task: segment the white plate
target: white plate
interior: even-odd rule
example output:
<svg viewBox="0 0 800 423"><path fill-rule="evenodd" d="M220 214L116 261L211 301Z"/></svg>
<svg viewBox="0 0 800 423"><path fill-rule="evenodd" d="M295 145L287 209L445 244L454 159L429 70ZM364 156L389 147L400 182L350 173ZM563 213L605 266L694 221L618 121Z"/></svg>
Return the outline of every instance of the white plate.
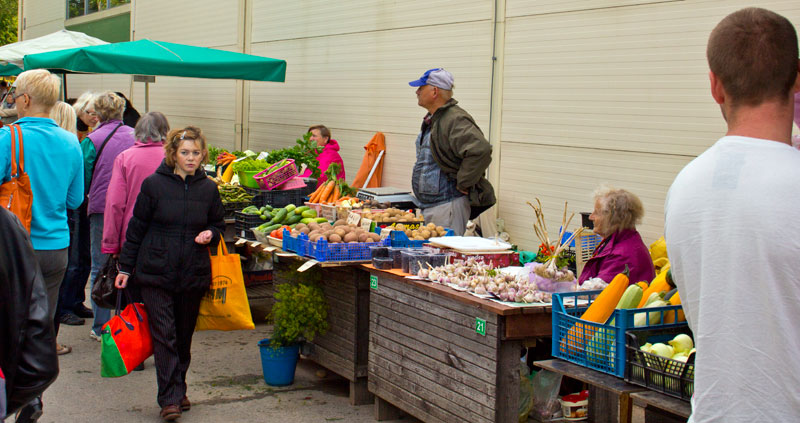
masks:
<svg viewBox="0 0 800 423"><path fill-rule="evenodd" d="M450 248L461 251L499 252L509 250L511 245L502 241L478 237L449 236L451 237L434 237L429 239L428 242L434 245Z"/></svg>

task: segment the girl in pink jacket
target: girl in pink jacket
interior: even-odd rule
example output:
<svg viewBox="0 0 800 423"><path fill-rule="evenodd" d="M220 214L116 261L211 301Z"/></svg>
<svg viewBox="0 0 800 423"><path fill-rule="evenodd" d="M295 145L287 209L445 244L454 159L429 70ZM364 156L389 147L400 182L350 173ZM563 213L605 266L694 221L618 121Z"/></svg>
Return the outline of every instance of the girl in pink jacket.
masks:
<svg viewBox="0 0 800 423"><path fill-rule="evenodd" d="M323 125L313 125L308 130L312 135L310 139L317 142L318 147L323 147L322 152L318 155L319 167L321 175L318 181L317 188L328 180L324 173L333 162L337 163L341 166L341 170L337 176L340 180L345 178L344 162L339 154L340 147L337 141L331 138L331 134L328 128ZM307 169L301 176L308 177L311 175L311 169Z"/></svg>
<svg viewBox="0 0 800 423"><path fill-rule="evenodd" d="M144 179L153 174L164 158L164 149L162 144L169 130L169 125L165 116L159 112L149 112L138 121L134 133L136 141L132 147L118 155L115 159L106 197L102 245L101 253L118 255L125 240L125 235L129 221L133 214L134 205Z"/></svg>

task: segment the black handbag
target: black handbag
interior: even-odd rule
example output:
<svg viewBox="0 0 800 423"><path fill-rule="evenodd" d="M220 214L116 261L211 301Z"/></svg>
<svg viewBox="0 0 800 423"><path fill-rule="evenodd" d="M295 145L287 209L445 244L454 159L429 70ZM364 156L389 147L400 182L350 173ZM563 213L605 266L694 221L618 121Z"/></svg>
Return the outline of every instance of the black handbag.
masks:
<svg viewBox="0 0 800 423"><path fill-rule="evenodd" d="M91 297L95 304L99 307L111 309L115 308L117 304L116 297L117 291L114 284L119 271L118 259L114 258L113 256L109 255L107 260L103 267L96 276L92 286Z"/></svg>

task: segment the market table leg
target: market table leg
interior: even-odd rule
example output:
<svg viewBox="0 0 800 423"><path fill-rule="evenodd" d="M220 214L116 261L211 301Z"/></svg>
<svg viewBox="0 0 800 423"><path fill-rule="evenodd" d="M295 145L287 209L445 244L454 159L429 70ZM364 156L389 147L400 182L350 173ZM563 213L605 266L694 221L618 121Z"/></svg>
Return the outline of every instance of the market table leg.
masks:
<svg viewBox="0 0 800 423"><path fill-rule="evenodd" d="M365 405L373 402L375 398L373 394L369 392L367 384L367 377L362 377L350 382L350 404L354 406L361 405Z"/></svg>
<svg viewBox="0 0 800 423"><path fill-rule="evenodd" d="M595 385L591 385L589 391L589 415L592 422L599 423L630 423L631 409L631 403L629 394L625 393L619 394L609 391Z"/></svg>
<svg viewBox="0 0 800 423"><path fill-rule="evenodd" d="M400 418L406 414L403 411L387 401L384 400L379 397L375 396L374 409L374 417L376 421L396 420Z"/></svg>

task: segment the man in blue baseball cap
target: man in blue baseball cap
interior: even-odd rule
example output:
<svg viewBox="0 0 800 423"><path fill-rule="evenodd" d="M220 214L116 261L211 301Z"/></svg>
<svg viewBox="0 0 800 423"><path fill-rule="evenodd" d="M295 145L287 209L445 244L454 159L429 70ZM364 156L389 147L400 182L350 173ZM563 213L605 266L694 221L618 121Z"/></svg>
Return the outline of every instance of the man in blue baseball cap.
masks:
<svg viewBox="0 0 800 423"><path fill-rule="evenodd" d="M495 204L496 200L493 188L484 175L491 161L491 147L472 117L458 105L453 96L454 81L453 74L442 68L434 68L425 72L419 79L409 82L410 86L415 87L419 105L428 111L423 120L420 132L416 140L416 161L412 174L412 189L421 206L426 223L431 223L452 229L456 235L463 235L468 220L476 218L479 214Z"/></svg>

